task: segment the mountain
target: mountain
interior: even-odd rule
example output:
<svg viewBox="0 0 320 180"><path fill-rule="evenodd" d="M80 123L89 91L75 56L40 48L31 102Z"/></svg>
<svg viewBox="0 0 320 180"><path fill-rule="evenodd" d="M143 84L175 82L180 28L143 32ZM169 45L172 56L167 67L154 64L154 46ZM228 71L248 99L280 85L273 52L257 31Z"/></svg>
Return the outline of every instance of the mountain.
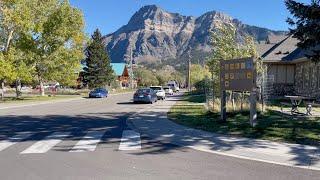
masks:
<svg viewBox="0 0 320 180"><path fill-rule="evenodd" d="M211 52L212 48L210 41L212 32L221 24L233 24L237 29L239 36L241 36L246 33L252 36L258 41L265 40L270 35L276 36L279 35L283 35L287 32L281 31L275 31L264 28L257 27L244 24L240 21L229 16L223 13L214 11L208 12L199 17L185 16L175 13L168 12L155 5L149 5L143 7L132 16L127 25L123 26L114 33L106 35L106 48L113 62L122 62L127 61L130 57L130 46L132 49L133 57L136 62L159 62L170 59L182 59L190 50L191 56L201 57L203 60L205 55Z"/></svg>

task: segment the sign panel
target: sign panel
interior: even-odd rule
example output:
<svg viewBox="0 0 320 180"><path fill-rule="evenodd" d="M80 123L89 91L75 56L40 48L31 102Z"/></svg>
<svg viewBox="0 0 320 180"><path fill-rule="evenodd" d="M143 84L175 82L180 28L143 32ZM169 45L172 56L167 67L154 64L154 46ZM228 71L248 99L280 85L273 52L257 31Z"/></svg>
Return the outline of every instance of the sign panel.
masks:
<svg viewBox="0 0 320 180"><path fill-rule="evenodd" d="M220 78L221 88L222 90L243 91L251 91L256 85L256 72L254 66L253 58L243 58L243 59L221 60L220 63Z"/></svg>

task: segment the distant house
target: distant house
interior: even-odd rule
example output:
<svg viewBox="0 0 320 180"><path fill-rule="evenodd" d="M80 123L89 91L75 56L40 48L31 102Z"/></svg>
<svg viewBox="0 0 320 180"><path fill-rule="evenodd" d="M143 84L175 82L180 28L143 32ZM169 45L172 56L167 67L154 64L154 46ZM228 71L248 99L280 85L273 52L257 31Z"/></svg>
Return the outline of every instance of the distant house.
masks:
<svg viewBox="0 0 320 180"><path fill-rule="evenodd" d="M305 52L301 49L296 46L299 41L291 36L281 37L274 37L270 36L265 42L260 42L257 47L257 48L261 55L263 62L267 67L267 75L270 82L270 78L272 82L271 84L272 95L276 96L280 96L292 94L298 95L309 96L313 97L320 98L320 63L316 64L309 59L305 56Z"/></svg>
<svg viewBox="0 0 320 180"><path fill-rule="evenodd" d="M126 64L124 63L111 63L111 66L116 76L116 81L119 82L119 86L122 88L126 88L130 86L130 75ZM86 86L82 84L83 76L84 76L83 69L87 66L82 63L81 65L81 69L82 69L79 74L79 80L78 78L79 86L80 87ZM136 86L136 80L133 80L134 86L135 88Z"/></svg>
<svg viewBox="0 0 320 180"><path fill-rule="evenodd" d="M126 64L124 63L111 63L112 69L114 70L116 77L117 75L117 80L119 83L120 87L126 88L124 87L129 87L130 83L130 77L128 69Z"/></svg>

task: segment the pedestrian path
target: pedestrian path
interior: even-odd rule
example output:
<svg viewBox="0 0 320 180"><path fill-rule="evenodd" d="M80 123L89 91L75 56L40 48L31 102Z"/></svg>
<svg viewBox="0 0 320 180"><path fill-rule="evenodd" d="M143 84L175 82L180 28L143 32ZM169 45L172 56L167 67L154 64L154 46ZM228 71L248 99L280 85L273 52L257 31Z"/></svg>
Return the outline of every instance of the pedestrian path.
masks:
<svg viewBox="0 0 320 180"><path fill-rule="evenodd" d="M244 159L270 163L281 165L290 166L316 170L320 170L320 147L296 144L273 142L265 140L261 140L246 138L235 137L224 135L207 132L179 125L167 119L167 113L172 105L179 99L168 98L167 101L150 110L146 110L137 114L133 117L128 119L131 128L155 140L172 143L182 147L187 147L205 152Z"/></svg>
<svg viewBox="0 0 320 180"><path fill-rule="evenodd" d="M16 145L18 149L19 148L23 147L24 149L19 150L19 154L23 155L32 154L42 154L46 153L50 151L56 151L54 147L60 147L60 152L80 153L83 152L93 152L98 148L100 143L115 143L113 142L109 142L103 138L107 131L108 130L99 130L95 131L88 131L80 138L77 137L78 140L75 142L72 135L72 132L53 132L44 136L39 138L41 135L41 133L31 133L17 134L7 138L7 139L0 140L0 157L1 153L10 152ZM134 131L130 130L124 130L122 134L122 138L117 143L115 149L123 151L134 150L141 150L141 143L140 134ZM65 147L68 149L61 150L60 144L64 142L72 143L72 146ZM18 147L19 143L23 143L23 146L19 146ZM36 141L33 137L38 137ZM25 147L26 143L29 146Z"/></svg>

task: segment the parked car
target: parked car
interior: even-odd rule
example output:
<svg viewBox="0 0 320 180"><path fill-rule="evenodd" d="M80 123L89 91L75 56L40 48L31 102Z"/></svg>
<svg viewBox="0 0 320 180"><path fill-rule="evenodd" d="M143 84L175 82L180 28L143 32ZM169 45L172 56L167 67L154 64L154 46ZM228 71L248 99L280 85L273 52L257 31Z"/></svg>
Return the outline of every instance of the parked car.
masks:
<svg viewBox="0 0 320 180"><path fill-rule="evenodd" d="M151 86L150 89L153 89L156 93L158 100L164 100L166 96L164 89L163 90L162 86Z"/></svg>
<svg viewBox="0 0 320 180"><path fill-rule="evenodd" d="M90 98L106 98L108 95L108 90L104 88L97 88L95 89L91 91L90 90L89 97Z"/></svg>
<svg viewBox="0 0 320 180"><path fill-rule="evenodd" d="M165 90L165 94L172 95L173 95L173 90L168 86L162 88Z"/></svg>
<svg viewBox="0 0 320 180"><path fill-rule="evenodd" d="M134 103L142 102L146 103L150 103L151 104L155 102L157 102L157 97L156 93L153 89L149 88L140 88L142 89L138 89L135 93L133 99Z"/></svg>
<svg viewBox="0 0 320 180"><path fill-rule="evenodd" d="M179 92L180 88L179 89L179 84L175 81L168 81L167 86L169 86L173 91L174 92Z"/></svg>

